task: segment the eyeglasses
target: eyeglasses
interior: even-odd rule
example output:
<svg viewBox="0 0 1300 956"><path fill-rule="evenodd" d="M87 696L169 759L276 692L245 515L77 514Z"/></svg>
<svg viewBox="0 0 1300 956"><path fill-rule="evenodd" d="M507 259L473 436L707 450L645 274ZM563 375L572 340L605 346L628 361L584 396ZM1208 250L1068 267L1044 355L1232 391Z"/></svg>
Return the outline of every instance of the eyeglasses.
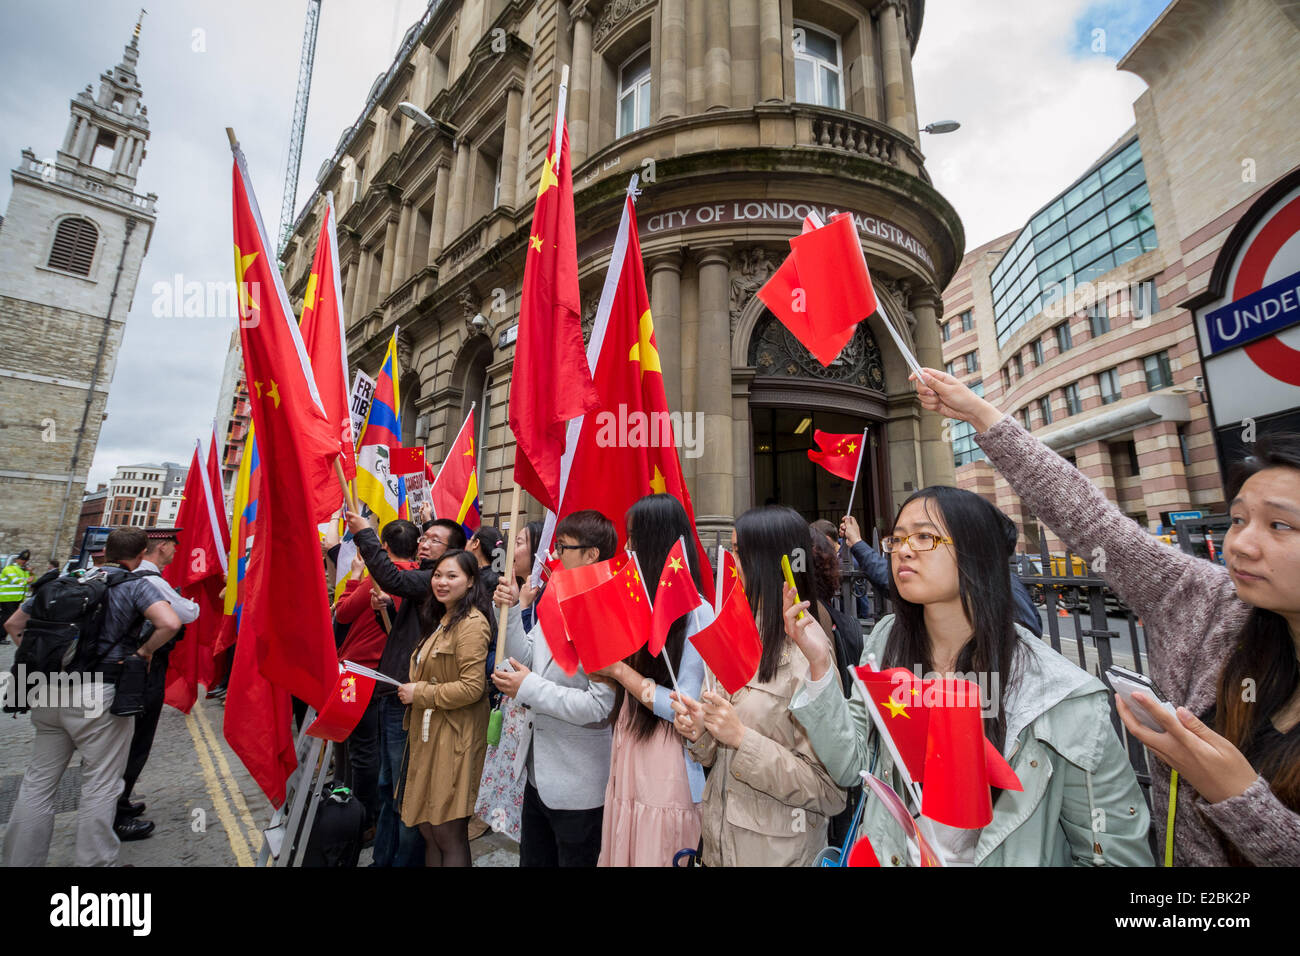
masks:
<svg viewBox="0 0 1300 956"><path fill-rule="evenodd" d="M881 539L881 546L883 551L888 554L896 553L906 544L915 552L927 552L936 549L939 544L954 544L953 539L926 532L917 532L904 536L891 536Z"/></svg>
<svg viewBox="0 0 1300 956"><path fill-rule="evenodd" d="M568 550L584 550L592 546L584 544L568 545L557 543L553 545L553 551L557 557L561 555Z"/></svg>

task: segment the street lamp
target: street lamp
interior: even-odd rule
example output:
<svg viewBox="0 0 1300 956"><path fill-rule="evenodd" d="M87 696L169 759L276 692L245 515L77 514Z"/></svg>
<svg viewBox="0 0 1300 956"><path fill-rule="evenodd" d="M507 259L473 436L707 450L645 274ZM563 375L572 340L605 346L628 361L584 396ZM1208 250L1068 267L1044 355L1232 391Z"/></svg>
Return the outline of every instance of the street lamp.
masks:
<svg viewBox="0 0 1300 956"><path fill-rule="evenodd" d="M957 121L951 120L942 120L926 125L922 131L933 134L941 134L953 132L960 128L961 124Z"/></svg>
<svg viewBox="0 0 1300 956"><path fill-rule="evenodd" d="M432 130L442 130L454 139L458 134L458 129L451 124L441 121L435 120L424 111L409 101L401 101L395 109L400 113L412 119L417 126Z"/></svg>

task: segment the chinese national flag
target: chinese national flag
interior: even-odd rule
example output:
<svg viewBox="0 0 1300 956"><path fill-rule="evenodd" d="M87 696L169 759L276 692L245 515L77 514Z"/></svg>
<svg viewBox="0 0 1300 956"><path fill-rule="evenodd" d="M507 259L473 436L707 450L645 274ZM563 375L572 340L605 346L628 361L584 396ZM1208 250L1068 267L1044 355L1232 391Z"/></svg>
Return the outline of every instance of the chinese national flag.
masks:
<svg viewBox="0 0 1300 956"><path fill-rule="evenodd" d="M338 679L325 705L307 731L309 735L336 742L342 742L348 738L359 722L372 697L376 683L373 677L346 670L340 665Z"/></svg>
<svg viewBox="0 0 1300 956"><path fill-rule="evenodd" d="M573 676L579 668L580 662L577 652L568 634L568 630L557 597L557 592L555 588L547 586L538 600L536 621L541 624L543 636L546 640L553 659L568 676Z"/></svg>
<svg viewBox="0 0 1300 956"><path fill-rule="evenodd" d="M453 520L462 525L468 535L481 526L481 510L478 498L476 461L474 438L476 431L474 410L471 409L452 444L436 477L431 480L430 494L434 517Z"/></svg>
<svg viewBox="0 0 1300 956"><path fill-rule="evenodd" d="M255 645L257 669L272 683L319 709L336 683L337 665L317 524L329 516L317 511L316 490L322 487L340 452L339 430L326 413L262 223L241 152L235 146L233 175L234 237L236 276L240 300L240 329L247 384L262 473L258 517L257 547L253 550L245 578L242 617L250 626L241 630L239 646Z"/></svg>
<svg viewBox="0 0 1300 956"><path fill-rule="evenodd" d="M630 656L645 643L651 626L651 611L646 590L635 563L628 555L622 554L606 561L569 570L556 571L546 590L554 590L569 638L585 671L590 673Z"/></svg>
<svg viewBox="0 0 1300 956"><path fill-rule="evenodd" d="M757 294L760 299L822 365L831 365L852 336L858 322L875 312L878 305L852 215L843 212L821 227L806 219L801 235L790 240L791 253Z"/></svg>
<svg viewBox="0 0 1300 956"><path fill-rule="evenodd" d="M400 447L390 448L389 462L390 474L399 476L422 473L426 467L424 446Z"/></svg>
<svg viewBox="0 0 1300 956"><path fill-rule="evenodd" d="M821 466L832 474L850 481L854 481L857 475L863 451L863 437L861 433L849 434L830 433L815 429L814 442L821 450L810 448L807 452L809 460Z"/></svg>
<svg viewBox="0 0 1300 956"><path fill-rule="evenodd" d="M305 293L300 329L324 412L331 423L346 478L351 480L356 478L355 445L349 403L346 347L333 201L332 193L327 195L325 212ZM315 515L318 521L326 520L338 510L343 500L342 490L332 469L315 475L318 485L314 490Z"/></svg>
<svg viewBox="0 0 1300 956"><path fill-rule="evenodd" d="M559 123L559 143L553 131L543 167L527 247L509 405L509 424L516 440L514 481L551 511L557 511L560 494L560 462L564 452L567 421L595 409L598 403L582 341L573 197L567 127Z"/></svg>
<svg viewBox="0 0 1300 956"><path fill-rule="evenodd" d="M648 651L653 656L657 656L665 645L670 627L679 618L706 603L699 593L691 573L683 539L679 538L670 550L658 580L652 614L652 622Z"/></svg>
<svg viewBox="0 0 1300 956"><path fill-rule="evenodd" d="M693 635L690 639L710 669L729 693L734 694L746 685L757 671L763 648L753 612L740 585L735 557L724 549L718 571L720 596L714 622Z"/></svg>
<svg viewBox="0 0 1300 956"><path fill-rule="evenodd" d="M979 687L971 681L950 679L921 679L904 667L877 671L865 666L854 669L869 702L913 782L922 785L922 815L932 820L959 828L983 828L993 819L991 787L1022 790L1018 777L984 734Z"/></svg>
<svg viewBox="0 0 1300 956"><path fill-rule="evenodd" d="M594 372L600 402L598 414L586 414L578 428L571 464L557 518L585 509L596 509L615 523L621 545L626 540L625 513L638 499L653 493L668 493L680 502L692 527L696 524L692 501L683 478L663 383L662 369L646 287L633 202L627 198L611 268L619 277L608 315L597 314L592 340L597 356ZM693 539L705 588L713 584L707 555L696 533Z"/></svg>

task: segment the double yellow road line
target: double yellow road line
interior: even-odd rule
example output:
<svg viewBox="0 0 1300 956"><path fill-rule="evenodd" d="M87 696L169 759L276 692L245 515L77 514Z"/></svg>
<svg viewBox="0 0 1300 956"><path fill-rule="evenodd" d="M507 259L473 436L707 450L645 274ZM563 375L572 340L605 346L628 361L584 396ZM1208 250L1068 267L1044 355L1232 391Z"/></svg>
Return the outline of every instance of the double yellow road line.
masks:
<svg viewBox="0 0 1300 956"><path fill-rule="evenodd" d="M262 834L251 814L241 791L232 773L220 740L203 709L203 699L201 694L186 719L186 725L193 741L210 799L230 843L237 865L243 867L254 866L262 845Z"/></svg>

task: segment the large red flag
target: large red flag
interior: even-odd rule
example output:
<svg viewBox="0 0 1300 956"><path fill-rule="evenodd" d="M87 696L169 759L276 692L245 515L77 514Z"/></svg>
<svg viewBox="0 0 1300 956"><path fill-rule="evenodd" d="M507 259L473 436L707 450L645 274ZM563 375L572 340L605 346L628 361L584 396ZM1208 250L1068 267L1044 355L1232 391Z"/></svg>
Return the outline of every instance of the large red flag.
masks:
<svg viewBox="0 0 1300 956"><path fill-rule="evenodd" d="M255 643L258 668L268 680L319 710L337 679L337 662L316 523L329 517L316 511L315 496L339 455L339 431L327 416L263 226L241 151L233 146L233 209L236 276L240 300L240 328L246 378L262 471L257 540L247 571L242 614L256 639L249 643L242 627L240 644Z"/></svg>
<svg viewBox="0 0 1300 956"><path fill-rule="evenodd" d="M592 335L595 381L600 401L599 411L569 426L571 462L565 476L558 518L585 509L596 509L615 523L621 544L626 541L625 514L638 499L653 493L668 493L680 501L693 528L696 520L676 448L676 428L669 412L643 268L633 201L628 197L609 268L618 278L613 296L601 301ZM707 554L696 533L692 534L705 589L713 584Z"/></svg>
<svg viewBox="0 0 1300 956"><path fill-rule="evenodd" d="M476 453L474 437L476 431L474 409L472 407L447 453L442 465L432 482L430 492L434 518L454 520L462 526L468 538L482 525L477 482Z"/></svg>
<svg viewBox="0 0 1300 956"><path fill-rule="evenodd" d="M846 434L830 433L817 429L814 433L814 442L821 450L810 448L807 452L808 458L836 476L852 481L856 479L863 450L862 433Z"/></svg>
<svg viewBox="0 0 1300 956"><path fill-rule="evenodd" d="M509 404L509 424L516 441L514 481L551 511L558 511L566 422L597 407L598 401L582 342L573 194L567 132L561 101L541 176L527 247Z"/></svg>
<svg viewBox="0 0 1300 956"><path fill-rule="evenodd" d="M746 685L757 671L763 648L754 615L740 583L735 557L728 551L723 550L718 570L719 578L715 621L689 637L709 668L728 692L734 694Z"/></svg>
<svg viewBox="0 0 1300 956"><path fill-rule="evenodd" d="M300 328L303 341L326 416L332 422L345 476L350 480L356 477L355 442L350 411L345 333L332 192L328 194L314 258L305 293ZM343 492L334 472L330 470L315 476L319 484L314 490L315 516L323 521L337 511L343 500Z"/></svg>
<svg viewBox="0 0 1300 956"><path fill-rule="evenodd" d="M210 642L205 648L200 629L205 625L204 616L213 614L211 596L207 594L209 580L219 594L224 577L218 551L221 542L212 525L204 492L203 469L197 444L192 456L176 520L177 534L174 560L162 571L162 576L186 598L200 604L200 617L185 627L183 635L170 653L165 683L165 703L188 714L196 699L198 682L211 683L213 671Z"/></svg>

